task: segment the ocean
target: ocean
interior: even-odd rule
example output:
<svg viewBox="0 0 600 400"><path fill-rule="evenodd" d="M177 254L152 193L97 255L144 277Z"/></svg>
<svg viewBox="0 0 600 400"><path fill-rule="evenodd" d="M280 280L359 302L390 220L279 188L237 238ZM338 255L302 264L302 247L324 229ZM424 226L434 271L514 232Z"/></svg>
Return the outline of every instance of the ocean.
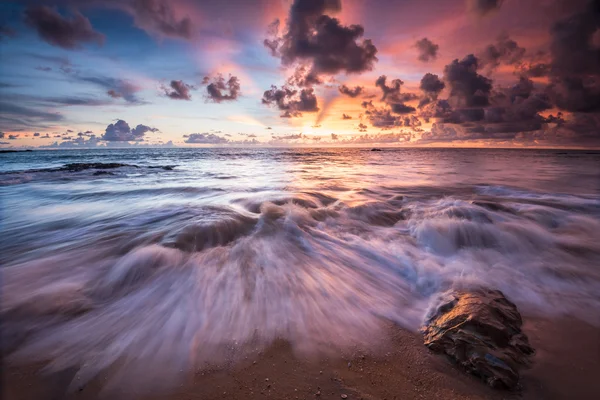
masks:
<svg viewBox="0 0 600 400"><path fill-rule="evenodd" d="M287 340L298 354L324 353L383 343L382 319L416 332L435 296L452 287L484 286L501 290L524 315L549 318L567 315L600 327L600 151L508 149L359 149L351 148L289 149L173 149L106 149L23 152L0 154L1 267L2 281L2 348L11 351L11 360L50 360L49 371L78 366L78 383L93 379L101 370L116 369L112 384L139 382L149 386L175 381L181 372L243 355L245 350L265 347L277 339Z"/></svg>

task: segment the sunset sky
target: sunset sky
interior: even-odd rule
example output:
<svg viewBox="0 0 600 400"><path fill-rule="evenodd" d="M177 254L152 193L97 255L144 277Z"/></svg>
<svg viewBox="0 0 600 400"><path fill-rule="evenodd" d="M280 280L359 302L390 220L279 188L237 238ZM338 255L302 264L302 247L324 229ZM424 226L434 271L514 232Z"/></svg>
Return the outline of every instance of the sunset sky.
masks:
<svg viewBox="0 0 600 400"><path fill-rule="evenodd" d="M170 145L179 146L333 145L432 146L489 146L600 147L600 1L578 0L233 0L107 0L1 2L0 37L1 70L0 81L0 143L3 148L29 146L70 147Z"/></svg>

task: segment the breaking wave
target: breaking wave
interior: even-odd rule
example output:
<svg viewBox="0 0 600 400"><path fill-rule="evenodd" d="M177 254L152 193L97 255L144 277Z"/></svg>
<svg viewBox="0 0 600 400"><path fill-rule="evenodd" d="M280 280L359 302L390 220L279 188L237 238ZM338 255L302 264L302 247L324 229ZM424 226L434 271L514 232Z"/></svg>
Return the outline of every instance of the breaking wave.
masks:
<svg viewBox="0 0 600 400"><path fill-rule="evenodd" d="M208 365L234 362L280 339L288 341L296 352L306 355L350 351L357 345L373 349L387 340L382 322L387 320L416 331L433 298L450 287L487 286L502 291L526 317L568 314L600 327L600 207L595 154L577 168L565 163L563 174L538 172L538 177L552 176L555 181L521 176L521 188L504 184L515 180L514 169L496 176L497 164L487 166L478 177L469 176L480 153L411 153L344 150L294 152L257 150L234 155L234 150L214 150L218 163L207 152L182 149L157 153L107 151L94 153L47 152L38 157L56 167L40 172L41 161L31 168L15 157L11 170L2 173L0 180L31 178L0 187L3 204L1 270L2 288L0 310L3 349L10 363L44 361L47 371L77 370L72 390L101 374L108 374L107 390L130 386L150 391L180 382L187 373ZM499 152L504 167L519 159L519 170L530 172L546 162L547 153L519 153L516 158ZM547 189L557 180L571 184L564 193ZM66 170L65 161L89 165ZM98 169L97 162L121 164ZM413 164L400 165L410 155ZM141 162L155 156L154 165ZM572 170L580 180L569 179ZM115 173L94 175L98 170ZM532 157L529 165L522 154Z"/></svg>
<svg viewBox="0 0 600 400"><path fill-rule="evenodd" d="M349 205L330 196L313 191L282 198L237 201L230 207L211 207L156 209L153 214L130 216L129 223L112 230L101 221L86 229L94 234L93 239L55 255L20 262L14 261L2 270L3 288L2 300L3 342L13 360L47 360L49 371L78 367L77 384L83 384L103 370L116 368L111 385L139 382L161 385L177 381L181 372L228 359L234 347L240 357L246 349L265 346L278 337L289 341L298 352L344 351L354 345L373 346L381 334L381 319L389 319L409 329L417 329L432 296L449 287L484 284L501 290L526 313L546 315L564 312L600 325L600 244L595 236L600 229L597 215L520 202L515 198L478 201L444 197L425 200L393 196L388 200ZM598 208L598 202L572 198L572 204ZM140 226L148 231L140 237Z"/></svg>

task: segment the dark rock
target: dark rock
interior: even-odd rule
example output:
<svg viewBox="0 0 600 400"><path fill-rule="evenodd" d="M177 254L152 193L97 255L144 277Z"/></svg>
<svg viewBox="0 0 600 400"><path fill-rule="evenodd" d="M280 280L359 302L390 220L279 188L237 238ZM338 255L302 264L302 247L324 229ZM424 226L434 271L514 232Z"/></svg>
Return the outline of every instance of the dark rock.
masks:
<svg viewBox="0 0 600 400"><path fill-rule="evenodd" d="M530 357L535 351L529 344L526 335L521 331L522 319L515 305L506 299L501 291L482 289L470 291L451 291L441 296L438 303L430 312L422 329L425 345L432 351L445 354L468 372L479 377L492 387L499 388L513 389L517 387L519 377L518 368L530 365Z"/></svg>
<svg viewBox="0 0 600 400"><path fill-rule="evenodd" d="M135 165L126 164L118 163L69 163L71 164L66 164L62 167L57 170L63 171L78 172L89 169L113 169L123 167L138 167Z"/></svg>
<svg viewBox="0 0 600 400"><path fill-rule="evenodd" d="M371 149L371 151L382 151L382 150L378 148L375 148Z"/></svg>

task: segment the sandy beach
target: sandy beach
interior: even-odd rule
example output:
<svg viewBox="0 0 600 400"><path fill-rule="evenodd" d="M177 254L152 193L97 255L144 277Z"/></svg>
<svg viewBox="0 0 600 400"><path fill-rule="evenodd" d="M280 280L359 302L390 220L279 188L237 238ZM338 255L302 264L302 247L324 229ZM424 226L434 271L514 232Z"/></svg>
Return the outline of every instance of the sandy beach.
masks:
<svg viewBox="0 0 600 400"><path fill-rule="evenodd" d="M202 370L187 378L187 382L169 392L148 396L129 391L107 393L102 391L102 377L77 391L68 394L69 374L45 376L39 374L40 365L24 367L3 366L3 400L93 399L112 398L154 400L215 399L340 399L583 399L594 399L600 391L600 382L597 378L600 368L600 329L573 319L544 320L525 318L524 329L536 351L533 367L522 372L521 390L513 392L491 389L476 378L465 374L443 357L432 353L423 346L421 336L388 324L390 341L375 354L367 353L357 349L351 354L334 357L300 357L294 354L288 343L281 341L243 361Z"/></svg>

